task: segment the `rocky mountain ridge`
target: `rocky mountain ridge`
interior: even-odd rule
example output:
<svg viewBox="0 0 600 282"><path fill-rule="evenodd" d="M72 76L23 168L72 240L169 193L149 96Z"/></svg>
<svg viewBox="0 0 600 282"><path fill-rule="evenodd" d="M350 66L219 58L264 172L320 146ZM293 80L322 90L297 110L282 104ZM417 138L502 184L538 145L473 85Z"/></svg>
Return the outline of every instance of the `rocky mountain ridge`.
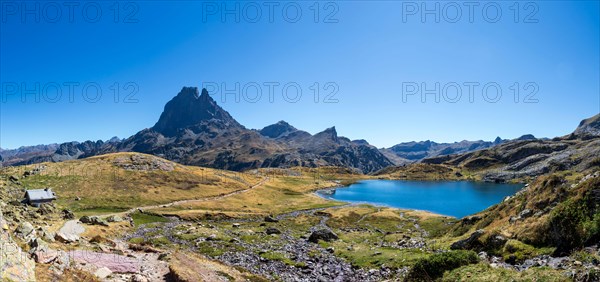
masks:
<svg viewBox="0 0 600 282"><path fill-rule="evenodd" d="M367 174L393 164L374 147L365 142L353 142L346 138L338 136L334 126L314 135L298 130L283 121L259 131L247 129L216 103L204 88L201 93L196 87L184 87L173 99L166 104L163 112L154 126L143 130L128 138L121 140L114 138L106 142L102 141L68 142L43 149L32 149L32 153L26 154L20 153L8 154L2 153L4 166L29 164L43 162L57 162L116 152L137 152L151 154L184 164L203 166L239 171L256 168L302 166L310 167L325 166L340 166L354 169Z"/></svg>
<svg viewBox="0 0 600 282"><path fill-rule="evenodd" d="M447 165L484 173L483 179L488 181L501 182L523 178L534 177L551 172L568 170L583 171L600 163L600 114L593 117L583 120L573 133L568 135L551 139L540 139L522 138L503 143L494 147L472 152L434 157L422 160L422 163Z"/></svg>
<svg viewBox="0 0 600 282"><path fill-rule="evenodd" d="M44 162L57 162L116 152L137 152L151 154L184 164L204 166L239 171L256 168L302 166L310 167L327 166L339 166L354 169L359 172L370 173L395 165L401 165L415 162L442 163L462 154L475 155L487 150L517 142L551 142L551 140L537 139L531 135L525 135L510 142L499 137L492 141L464 141L452 143L438 143L430 141L400 143L390 148L377 149L364 140L352 140L338 135L334 126L314 135L296 128L285 121L281 121L260 130L249 130L239 123L213 100L205 88L201 92L195 87L185 87L166 105L159 119L153 127L145 129L126 139L113 138L107 141L87 141L25 147L15 150L0 150L0 160L3 166L20 165ZM592 138L598 134L598 118L591 118L583 121L575 132L563 139L584 138ZM478 160L474 165L485 160Z"/></svg>

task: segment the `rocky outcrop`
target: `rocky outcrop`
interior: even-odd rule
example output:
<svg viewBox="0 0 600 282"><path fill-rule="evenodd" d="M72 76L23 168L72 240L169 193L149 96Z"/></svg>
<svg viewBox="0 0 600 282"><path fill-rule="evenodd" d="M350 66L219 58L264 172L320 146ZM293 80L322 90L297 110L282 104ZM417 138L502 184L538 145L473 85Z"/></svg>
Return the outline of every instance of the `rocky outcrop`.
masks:
<svg viewBox="0 0 600 282"><path fill-rule="evenodd" d="M579 125L573 133L573 136L581 138L589 138L595 136L600 136L600 114L598 114L590 118L582 120Z"/></svg>
<svg viewBox="0 0 600 282"><path fill-rule="evenodd" d="M36 281L35 272L35 262L29 258L29 254L23 251L19 245L12 239L7 229L5 229L6 223L0 210L0 230L0 280L5 281ZM30 234L34 231L32 226L30 231L22 229L24 235L26 233Z"/></svg>
<svg viewBox="0 0 600 282"><path fill-rule="evenodd" d="M77 264L81 264L96 269L106 268L115 273L140 273L141 267L139 260L126 256L116 254L95 252L94 251L82 250L65 251L59 250L48 249L43 251L37 251L34 255L38 263L49 263L62 264L66 263L65 267L69 265L71 261Z"/></svg>
<svg viewBox="0 0 600 282"><path fill-rule="evenodd" d="M593 167L600 165L600 157L593 156L600 156L600 135L595 135L600 129L600 114L591 118L583 120L575 132L567 136L551 139L537 139L532 136L526 135L516 140L508 141L494 147L467 153L435 157L422 160L422 162L460 167L480 173L483 180L494 182L504 182L520 178L530 178L557 171L573 170L581 172Z"/></svg>

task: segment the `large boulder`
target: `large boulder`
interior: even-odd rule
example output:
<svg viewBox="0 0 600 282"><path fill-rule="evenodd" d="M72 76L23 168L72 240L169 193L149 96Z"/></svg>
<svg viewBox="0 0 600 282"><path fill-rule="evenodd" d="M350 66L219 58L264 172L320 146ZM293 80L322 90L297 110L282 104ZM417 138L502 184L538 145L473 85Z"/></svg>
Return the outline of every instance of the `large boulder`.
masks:
<svg viewBox="0 0 600 282"><path fill-rule="evenodd" d="M54 239L60 242L65 243L69 243L76 242L80 239L78 235L71 233L64 233L59 231L55 234L55 238Z"/></svg>
<svg viewBox="0 0 600 282"><path fill-rule="evenodd" d="M323 229L319 229L312 232L308 239L309 242L318 243L319 240L327 241L327 242L335 240L339 239L338 238L338 236L332 231L331 230L326 228L321 228Z"/></svg>
<svg viewBox="0 0 600 282"><path fill-rule="evenodd" d="M56 234L55 239L61 242L66 243L75 242L79 240L79 235L85 231L85 228L75 220L71 220L66 222Z"/></svg>
<svg viewBox="0 0 600 282"><path fill-rule="evenodd" d="M105 279L114 273L107 267L103 267L98 269L94 272L94 275L100 279Z"/></svg>

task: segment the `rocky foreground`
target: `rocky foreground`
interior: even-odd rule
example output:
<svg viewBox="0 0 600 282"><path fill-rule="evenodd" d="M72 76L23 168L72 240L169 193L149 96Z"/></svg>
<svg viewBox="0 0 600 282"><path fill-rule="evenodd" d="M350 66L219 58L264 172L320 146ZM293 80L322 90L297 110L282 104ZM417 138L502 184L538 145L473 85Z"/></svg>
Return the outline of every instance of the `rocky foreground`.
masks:
<svg viewBox="0 0 600 282"><path fill-rule="evenodd" d="M73 176L56 177L54 172L58 164L47 164L26 170L20 175L1 175L0 180L0 221L3 246L0 264L3 279L17 281L343 281L533 281L598 281L600 276L597 213L600 184L600 171L588 168L584 172L560 171L538 178L517 194L482 212L459 220L427 213L389 208L328 202L314 195L315 187L329 187L340 184L339 180L323 180L325 176L335 179L346 176L353 182L359 176L336 169L321 170L322 176L306 175L303 170L289 171L271 179L258 170L244 178L221 171L206 171L178 165L151 156L115 155L91 160L96 167L105 165L118 168L132 182L144 184L137 194L149 197L144 207L131 208L132 201L123 202L128 208L113 209L110 195L94 205L100 195L86 194L71 183ZM60 202L33 207L21 203L25 187L52 183L58 192L70 195ZM156 198L175 193L189 193L191 188L196 193L207 192L201 199L189 200ZM118 192L125 190L121 181L107 184ZM178 185L182 180L193 181L200 186ZM158 182L167 187L167 191L152 189ZM456 168L450 168L448 175L458 177Z"/></svg>

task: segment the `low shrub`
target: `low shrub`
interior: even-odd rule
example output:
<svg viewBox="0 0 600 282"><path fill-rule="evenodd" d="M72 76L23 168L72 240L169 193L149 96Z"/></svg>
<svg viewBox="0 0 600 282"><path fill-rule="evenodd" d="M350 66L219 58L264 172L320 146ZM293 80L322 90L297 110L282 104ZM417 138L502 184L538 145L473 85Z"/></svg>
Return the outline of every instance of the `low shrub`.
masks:
<svg viewBox="0 0 600 282"><path fill-rule="evenodd" d="M456 250L437 254L434 254L425 258L419 259L415 264L407 276L405 281L432 281L443 276L444 272L458 268L467 265L476 263L480 260L474 251Z"/></svg>

